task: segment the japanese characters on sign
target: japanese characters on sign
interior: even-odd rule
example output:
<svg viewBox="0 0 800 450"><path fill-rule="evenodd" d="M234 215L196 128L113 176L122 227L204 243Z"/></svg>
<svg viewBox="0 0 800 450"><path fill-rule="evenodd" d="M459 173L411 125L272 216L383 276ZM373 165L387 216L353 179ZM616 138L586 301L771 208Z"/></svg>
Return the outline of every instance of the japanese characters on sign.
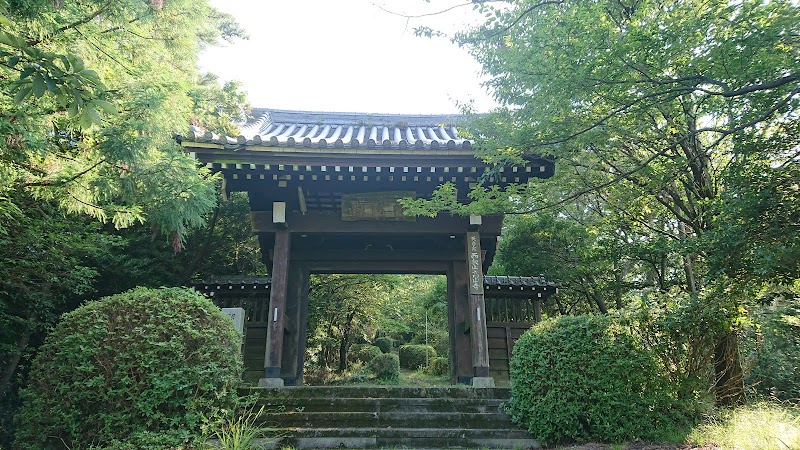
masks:
<svg viewBox="0 0 800 450"><path fill-rule="evenodd" d="M413 222L416 220L414 216L407 216L403 214L403 208L398 202L399 199L409 197L415 197L415 192L397 191L399 192L387 192L371 193L351 194L342 196L342 221L406 221Z"/></svg>
<svg viewBox="0 0 800 450"><path fill-rule="evenodd" d="M483 278L482 263L479 232L468 232L467 235L468 263L469 277L469 290L470 294L483 294Z"/></svg>

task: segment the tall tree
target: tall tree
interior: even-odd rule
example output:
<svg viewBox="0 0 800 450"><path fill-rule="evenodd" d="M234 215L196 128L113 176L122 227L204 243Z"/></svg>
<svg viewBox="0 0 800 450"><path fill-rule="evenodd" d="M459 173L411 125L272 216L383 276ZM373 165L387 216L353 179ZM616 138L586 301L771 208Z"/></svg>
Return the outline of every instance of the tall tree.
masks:
<svg viewBox="0 0 800 450"><path fill-rule="evenodd" d="M158 236L160 248L169 243L177 251L210 216L216 203L216 179L183 152L172 136L191 123L233 133L229 120L241 121L247 112L240 89L234 82L221 86L213 76L201 76L196 63L201 47L243 35L231 17L212 8L207 1L167 0L159 1L119 0L55 1L46 0L0 0L0 273L0 399L3 411L12 412L14 388L24 381L24 363L50 325L65 311L101 292L110 294L136 280L153 283L164 278L141 276L155 265L146 258L124 256L135 235L146 241ZM9 413L0 422L0 444L8 437ZM129 274L122 284L112 282L113 275ZM138 228L127 234L119 229Z"/></svg>
<svg viewBox="0 0 800 450"><path fill-rule="evenodd" d="M510 201L482 188L471 194L481 209L500 198L499 207L518 212L546 209L590 194L604 197L605 208L636 219L636 207L658 208L668 213L663 227L654 228L677 243L671 247L680 250L684 289L694 297L727 297L727 302L709 302L710 307L739 312L739 299L724 286L731 281L706 270L711 249L698 246L719 223L717 205L731 173L752 165L772 168L794 163L800 138L794 129L800 104L800 7L794 2L776 1L612 0L584 1L576 0L520 0L497 6L484 2L476 7L488 13L486 22L454 38L478 59L489 78L486 83L504 107L476 121L476 136L484 137L483 156L502 164L533 154L556 157L561 168L582 179L559 186L565 190L555 202L537 194L538 184L509 189L515 199L539 199L540 203ZM736 352L735 320L718 336L715 367L718 402L726 403L741 401L743 394L741 370ZM445 189L433 208L465 209L453 202ZM783 153L772 152L770 143L775 140L789 141ZM639 225L652 227L647 221L638 220Z"/></svg>
<svg viewBox="0 0 800 450"><path fill-rule="evenodd" d="M146 220L170 238L175 248L180 249L188 228L202 226L204 214L214 205L214 182L209 173L196 169L195 162L174 143L171 133L184 129L192 117L192 93L201 82L197 66L197 55L202 46L242 34L231 18L210 7L207 2L118 0L98 1L79 2L10 1L0 5L4 27L0 34L0 127L6 137L0 157L0 191L23 189L40 198L54 200L68 211L88 214L121 228Z"/></svg>

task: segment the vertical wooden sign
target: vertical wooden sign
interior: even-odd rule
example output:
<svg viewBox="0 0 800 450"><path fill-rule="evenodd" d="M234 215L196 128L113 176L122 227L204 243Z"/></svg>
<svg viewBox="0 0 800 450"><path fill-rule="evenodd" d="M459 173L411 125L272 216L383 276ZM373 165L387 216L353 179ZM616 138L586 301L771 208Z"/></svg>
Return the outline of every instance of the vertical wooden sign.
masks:
<svg viewBox="0 0 800 450"><path fill-rule="evenodd" d="M478 232L467 232L467 250L469 277L469 292L471 295L484 294L483 285L483 278L482 263L480 241L480 236Z"/></svg>
<svg viewBox="0 0 800 450"><path fill-rule="evenodd" d="M467 254L469 278L469 288L471 311L471 328L473 369L475 377L489 377L489 360L483 284L482 253L480 243L480 234L476 232L467 232Z"/></svg>

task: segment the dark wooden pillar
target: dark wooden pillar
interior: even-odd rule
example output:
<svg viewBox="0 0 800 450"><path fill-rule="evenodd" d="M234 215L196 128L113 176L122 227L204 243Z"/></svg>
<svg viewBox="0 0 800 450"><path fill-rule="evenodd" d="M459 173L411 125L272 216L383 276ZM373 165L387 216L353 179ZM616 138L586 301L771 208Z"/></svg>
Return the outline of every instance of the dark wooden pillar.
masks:
<svg viewBox="0 0 800 450"><path fill-rule="evenodd" d="M304 267L303 274L303 279L300 300L300 306L299 317L300 317L298 333L298 349L296 357L296 366L295 381L297 385L302 385L303 381L304 365L307 341L308 340L307 331L307 326L309 299L308 297L310 285L310 273L308 269Z"/></svg>
<svg viewBox="0 0 800 450"><path fill-rule="evenodd" d="M542 302L541 298L535 298L534 301L534 323L538 323L541 322L542 318ZM541 292L537 295L541 296Z"/></svg>
<svg viewBox="0 0 800 450"><path fill-rule="evenodd" d="M458 383L469 384L473 375L470 335L469 302L468 290L467 267L466 261L454 261L450 265L447 275L448 283L448 320L449 324L451 383Z"/></svg>
<svg viewBox="0 0 800 450"><path fill-rule="evenodd" d="M469 231L467 235L467 241L466 246L469 282L470 312L471 322L470 322L472 354L473 378L472 382L473 386L487 387L494 386L493 380L489 377L489 358L483 283L482 255L480 241L480 236L479 232Z"/></svg>
<svg viewBox="0 0 800 450"><path fill-rule="evenodd" d="M270 307L267 318L268 325L267 330L267 345L265 357L265 370L264 377L259 384L271 386L282 385L281 370L284 335L284 320L288 286L290 246L290 234L288 229L282 229L275 232L275 238L272 269L271 274L272 279L270 301Z"/></svg>
<svg viewBox="0 0 800 450"><path fill-rule="evenodd" d="M299 354L305 347L301 345L305 332L305 315L303 311L303 298L307 291L308 270L301 264L290 262L288 272L288 279L284 321L283 345L280 376L284 381L284 385L293 385L298 384L298 372L302 375L302 359Z"/></svg>

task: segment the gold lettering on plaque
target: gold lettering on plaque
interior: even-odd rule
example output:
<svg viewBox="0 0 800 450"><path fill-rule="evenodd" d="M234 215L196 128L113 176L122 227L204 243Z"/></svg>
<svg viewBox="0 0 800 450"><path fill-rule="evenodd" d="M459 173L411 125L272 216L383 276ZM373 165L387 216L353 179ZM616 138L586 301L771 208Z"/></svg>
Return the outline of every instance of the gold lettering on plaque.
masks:
<svg viewBox="0 0 800 450"><path fill-rule="evenodd" d="M403 214L403 209L398 200L402 198L414 198L416 194L412 191L394 191L390 192L365 193L355 194L347 194L342 196L342 221L398 221L413 222L417 220L414 216L407 216Z"/></svg>
<svg viewBox="0 0 800 450"><path fill-rule="evenodd" d="M474 232L467 232L467 245L469 277L469 290L470 294L483 294L483 276L482 261L480 243L480 237L478 233Z"/></svg>

